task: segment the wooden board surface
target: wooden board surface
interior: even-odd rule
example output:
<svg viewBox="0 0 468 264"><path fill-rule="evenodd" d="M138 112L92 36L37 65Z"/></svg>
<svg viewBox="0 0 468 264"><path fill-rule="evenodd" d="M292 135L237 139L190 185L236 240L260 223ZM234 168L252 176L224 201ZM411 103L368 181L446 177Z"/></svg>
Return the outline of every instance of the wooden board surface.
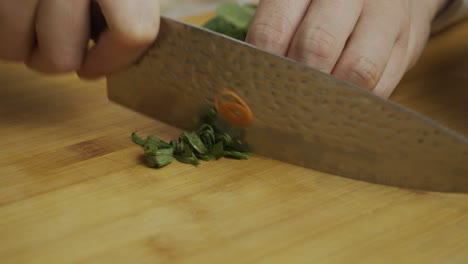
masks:
<svg viewBox="0 0 468 264"><path fill-rule="evenodd" d="M205 163L197 167L175 163L161 170L147 169L141 162L141 149L130 142L129 135L134 130L156 134L167 139L177 136L180 131L108 102L106 97L104 81L84 82L71 75L56 77L42 76L17 65L2 62L0 66L0 263L320 263L468 263L468 195L413 191L364 183L321 173L258 157L245 161L223 160ZM407 75L392 99L468 136L468 22L433 39L417 67ZM207 15L188 19L192 23L205 22Z"/></svg>

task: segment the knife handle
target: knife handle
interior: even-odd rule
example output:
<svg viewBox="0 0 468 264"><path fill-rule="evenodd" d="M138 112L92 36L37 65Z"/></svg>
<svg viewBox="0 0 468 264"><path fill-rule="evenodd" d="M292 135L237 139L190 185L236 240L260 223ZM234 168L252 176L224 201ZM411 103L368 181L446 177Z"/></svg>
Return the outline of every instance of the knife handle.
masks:
<svg viewBox="0 0 468 264"><path fill-rule="evenodd" d="M90 26L91 24L90 36L93 41L97 42L98 38L102 31L104 31L107 27L107 23L105 18L98 3L97 2L93 0L91 3L90 10L91 14L90 15L91 21Z"/></svg>

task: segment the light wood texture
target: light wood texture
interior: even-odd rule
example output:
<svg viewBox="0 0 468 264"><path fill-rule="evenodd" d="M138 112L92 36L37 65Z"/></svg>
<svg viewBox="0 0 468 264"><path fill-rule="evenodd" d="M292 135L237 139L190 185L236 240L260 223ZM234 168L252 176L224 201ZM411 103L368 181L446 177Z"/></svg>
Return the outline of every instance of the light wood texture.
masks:
<svg viewBox="0 0 468 264"><path fill-rule="evenodd" d="M0 67L0 226L0 263L468 263L468 195L420 192L370 184L325 174L258 157L245 161L223 160L205 163L197 168L176 162L161 170L148 169L140 162L141 149L130 142L129 135L134 130L156 134L167 139L177 136L180 131L108 102L103 81L83 82L73 76L47 77L33 73L21 66L3 63ZM420 63L403 81L393 99L467 135L468 22L434 38ZM201 16L188 21L200 23L208 17Z"/></svg>

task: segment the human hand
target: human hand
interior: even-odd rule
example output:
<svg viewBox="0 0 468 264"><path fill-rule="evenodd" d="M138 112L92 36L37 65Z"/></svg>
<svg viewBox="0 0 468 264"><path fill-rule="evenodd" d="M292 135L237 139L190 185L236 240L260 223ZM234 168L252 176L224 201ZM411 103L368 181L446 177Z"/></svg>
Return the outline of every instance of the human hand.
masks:
<svg viewBox="0 0 468 264"><path fill-rule="evenodd" d="M440 9L444 6L448 0L288 0L261 0L245 41L271 52L288 57L352 83L362 88L370 90L381 97L388 98L404 75L416 62L425 46L430 34L431 22Z"/></svg>
<svg viewBox="0 0 468 264"><path fill-rule="evenodd" d="M90 37L90 11L91 1L81 0L76 1L54 0L29 0L15 1L1 0L0 5L0 34L2 40L0 44L0 59L22 62L34 70L45 73L63 73L77 71L78 75L84 78L96 78L113 72L135 61L155 39L159 30L159 0L96 0L107 22L108 28L101 32L95 45L88 49Z"/></svg>

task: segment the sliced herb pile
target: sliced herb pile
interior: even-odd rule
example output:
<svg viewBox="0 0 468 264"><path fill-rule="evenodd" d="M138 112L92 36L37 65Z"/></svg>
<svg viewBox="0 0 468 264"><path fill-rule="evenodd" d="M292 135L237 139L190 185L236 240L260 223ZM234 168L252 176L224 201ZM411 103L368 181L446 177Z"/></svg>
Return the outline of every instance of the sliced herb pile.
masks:
<svg viewBox="0 0 468 264"><path fill-rule="evenodd" d="M141 137L135 132L131 133L131 138L134 143L143 147L146 165L153 168L160 168L172 163L174 159L182 163L191 164L196 166L200 164L200 160L206 161L217 160L223 157L237 159L248 159L251 154L246 146L242 144L220 128L215 124L216 116L215 110L213 108L206 117L202 119L205 122L195 131L181 133L178 139L173 139L168 143L153 135L149 135L145 139Z"/></svg>
<svg viewBox="0 0 468 264"><path fill-rule="evenodd" d="M230 2L219 5L216 11L216 16L202 26L211 30L231 37L239 40L244 41L246 37L250 24L255 13L257 7L253 4L249 4L241 5L237 3Z"/></svg>
<svg viewBox="0 0 468 264"><path fill-rule="evenodd" d="M196 131L188 132L184 132L176 139L166 142L154 135L150 135L145 138L140 137L135 131L131 135L132 141L143 148L144 152L145 161L148 166L152 168L161 168L171 163L176 160L182 163L191 164L196 166L200 164L200 160L206 161L217 160L221 158L248 159L251 154L248 148L220 127L218 122L216 110L212 108L202 120L202 123ZM228 2L220 5L216 11L216 16L203 25L203 27L239 40L244 41L246 37L249 27L256 10L256 5L252 4L241 5L237 3Z"/></svg>

